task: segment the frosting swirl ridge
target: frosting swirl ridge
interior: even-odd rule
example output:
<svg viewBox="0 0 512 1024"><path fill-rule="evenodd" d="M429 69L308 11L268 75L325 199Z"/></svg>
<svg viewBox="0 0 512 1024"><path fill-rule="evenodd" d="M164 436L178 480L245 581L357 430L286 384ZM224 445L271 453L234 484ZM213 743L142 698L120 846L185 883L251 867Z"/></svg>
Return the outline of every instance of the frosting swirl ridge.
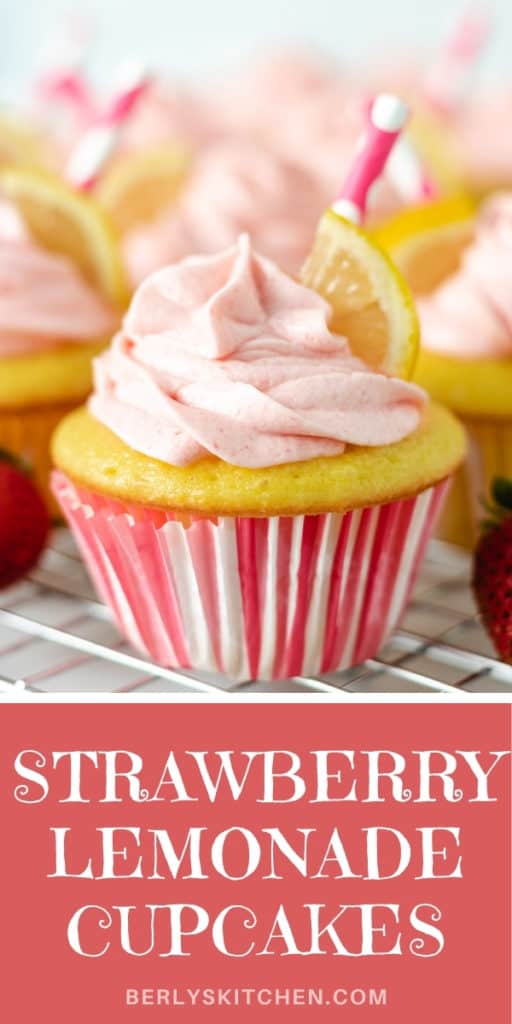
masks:
<svg viewBox="0 0 512 1024"><path fill-rule="evenodd" d="M255 254L248 236L241 236L235 245L211 257L192 257L151 275L137 291L123 326L109 349L95 361L95 389L89 403L92 414L134 449L173 465L186 465L211 454L240 467L263 467L342 453L346 445L382 445L403 439L417 427L426 395L414 385L369 371L351 352L347 340L328 331L329 306L319 295L295 282L272 263Z"/></svg>
<svg viewBox="0 0 512 1024"><path fill-rule="evenodd" d="M512 193L494 196L482 209L475 227L475 237L464 253L459 270L444 281L433 294L417 301L422 331L422 344L429 350L462 358L499 358L512 356Z"/></svg>

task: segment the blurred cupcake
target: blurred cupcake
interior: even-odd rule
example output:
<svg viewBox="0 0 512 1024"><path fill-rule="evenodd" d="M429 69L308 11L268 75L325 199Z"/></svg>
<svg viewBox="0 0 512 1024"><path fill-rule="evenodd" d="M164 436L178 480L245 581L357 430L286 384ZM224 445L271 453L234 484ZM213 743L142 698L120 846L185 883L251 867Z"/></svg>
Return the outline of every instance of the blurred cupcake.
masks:
<svg viewBox="0 0 512 1024"><path fill-rule="evenodd" d="M449 477L463 455L463 434L449 413L428 403L426 395L415 385L374 372L351 352L347 339L329 330L329 303L256 254L245 235L227 250L212 256L190 258L150 276L137 292L123 326L108 351L95 362L95 390L87 408L73 413L58 427L53 446L55 462L54 490L99 590L129 640L160 663L221 672L236 679L271 678L335 671L373 655L400 617ZM357 257L366 246L361 233L332 216L355 247L351 261L340 259L341 275L336 297L338 317L343 303L354 335L358 322L374 332L383 312L374 295L365 300L365 278ZM413 319L391 267L375 250L373 255L392 315L395 346L408 345ZM358 312L354 312L351 273L357 279Z"/></svg>
<svg viewBox="0 0 512 1024"><path fill-rule="evenodd" d="M417 302L422 331L422 348L417 366L416 379L438 400L443 402L463 417L470 439L468 461L458 475L447 510L443 529L446 539L469 546L476 539L478 522L482 515L481 501L488 496L492 477L512 475L512 194L503 194L492 199L483 207L473 226L472 236L460 255L460 266Z"/></svg>
<svg viewBox="0 0 512 1024"><path fill-rule="evenodd" d="M481 198L496 190L512 188L512 138L508 127L512 110L512 86L500 91L496 90L475 98L472 102L466 105L453 133L453 142L467 188L476 198Z"/></svg>
<svg viewBox="0 0 512 1024"><path fill-rule="evenodd" d="M217 139L221 131L216 115L206 96L199 91L156 79L147 90L127 123L123 134L122 145L125 150L139 150L167 143L178 143L192 152L200 151Z"/></svg>
<svg viewBox="0 0 512 1024"><path fill-rule="evenodd" d="M137 285L151 272L191 254L210 254L233 243L240 233L248 232L259 252L278 263L281 268L292 274L297 274L309 249L320 214L325 206L325 197L312 176L300 166L250 143L227 143L211 148L198 162L178 200L152 222L141 226L129 233L124 242L124 254L132 282Z"/></svg>
<svg viewBox="0 0 512 1024"><path fill-rule="evenodd" d="M278 49L269 53L253 55L240 71L215 81L214 102L227 135L234 138L244 138L263 143L278 139L289 115L299 116L305 105L312 104L347 80L335 63L324 55L304 47L297 46Z"/></svg>
<svg viewBox="0 0 512 1024"><path fill-rule="evenodd" d="M115 242L103 217L90 201L74 194L57 180L29 172L10 170L2 178L3 185L28 215L23 219L13 204L5 203L0 207L0 446L22 457L32 469L42 491L55 509L48 487L50 437L58 421L88 395L92 381L92 360L108 342L120 324L122 303L126 299L125 280Z"/></svg>

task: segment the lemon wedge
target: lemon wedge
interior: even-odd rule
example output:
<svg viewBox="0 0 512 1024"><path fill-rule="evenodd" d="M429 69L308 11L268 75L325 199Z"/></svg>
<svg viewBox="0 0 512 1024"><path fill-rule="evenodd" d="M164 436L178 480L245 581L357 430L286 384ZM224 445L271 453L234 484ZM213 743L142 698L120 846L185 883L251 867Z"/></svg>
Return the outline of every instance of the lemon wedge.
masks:
<svg viewBox="0 0 512 1024"><path fill-rule="evenodd" d="M465 194L449 197L415 207L408 207L374 229L372 236L389 254L406 279L414 295L425 295L430 293L447 277L458 269L463 251L472 240L475 211L475 204Z"/></svg>
<svg viewBox="0 0 512 1024"><path fill-rule="evenodd" d="M176 199L184 185L190 165L190 157L186 151L177 145L164 145L142 152L127 153L117 157L100 178L95 190L96 199L108 213L118 231L123 234L143 223L153 220L162 210Z"/></svg>
<svg viewBox="0 0 512 1024"><path fill-rule="evenodd" d="M331 330L347 338L352 352L374 370L392 376L408 379L412 376L419 345L419 326L413 301L407 284L388 256L370 236L329 208L320 221L313 247L301 272L302 282L320 293L332 306Z"/></svg>
<svg viewBox="0 0 512 1024"><path fill-rule="evenodd" d="M94 198L78 192L56 176L46 172L9 166L0 172L0 188L17 209L29 233L41 247L66 257L75 264L86 280L99 290L111 304L124 309L129 299L129 288L117 234L107 215Z"/></svg>

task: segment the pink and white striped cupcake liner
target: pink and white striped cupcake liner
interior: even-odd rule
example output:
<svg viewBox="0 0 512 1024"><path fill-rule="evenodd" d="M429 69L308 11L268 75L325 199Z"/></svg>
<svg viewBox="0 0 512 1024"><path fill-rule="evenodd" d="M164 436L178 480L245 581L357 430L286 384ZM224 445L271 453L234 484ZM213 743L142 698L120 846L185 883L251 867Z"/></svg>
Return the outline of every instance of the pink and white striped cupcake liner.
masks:
<svg viewBox="0 0 512 1024"><path fill-rule="evenodd" d="M447 480L411 498L344 513L266 517L204 517L122 503L77 486L59 471L53 474L53 490L70 525L97 588L127 639L161 665L217 672L237 680L274 679L334 672L373 656L400 620L447 486Z"/></svg>

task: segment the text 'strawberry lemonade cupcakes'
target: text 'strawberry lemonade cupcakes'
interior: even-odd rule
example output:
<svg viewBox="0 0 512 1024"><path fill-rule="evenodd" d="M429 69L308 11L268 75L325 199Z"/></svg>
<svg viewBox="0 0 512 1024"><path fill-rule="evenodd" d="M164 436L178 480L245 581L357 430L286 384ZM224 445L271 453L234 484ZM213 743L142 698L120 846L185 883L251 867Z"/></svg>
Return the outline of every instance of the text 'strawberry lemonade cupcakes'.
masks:
<svg viewBox="0 0 512 1024"><path fill-rule="evenodd" d="M99 590L128 638L160 663L221 672L236 679L269 678L334 671L374 654L401 614L450 475L463 455L463 432L448 412L429 404L425 393L399 376L411 373L417 342L417 321L406 287L383 253L372 245L365 234L333 209L324 216L301 284L255 253L247 235L218 255L188 258L149 277L137 291L123 326L109 350L96 363L96 387L88 408L70 415L56 432L54 489ZM354 217L362 208L368 186L381 169L405 112L386 98L375 105L369 143L360 155L340 209ZM310 285L331 296L332 307Z"/></svg>
<svg viewBox="0 0 512 1024"><path fill-rule="evenodd" d="M0 446L19 455L32 467L43 492L52 501L48 486L50 437L58 421L89 394L92 382L92 359L108 342L120 323L122 306L127 302L127 290L118 247L104 216L96 206L54 178L32 172L10 169L2 174L0 182L11 205L4 206L0 226Z"/></svg>

